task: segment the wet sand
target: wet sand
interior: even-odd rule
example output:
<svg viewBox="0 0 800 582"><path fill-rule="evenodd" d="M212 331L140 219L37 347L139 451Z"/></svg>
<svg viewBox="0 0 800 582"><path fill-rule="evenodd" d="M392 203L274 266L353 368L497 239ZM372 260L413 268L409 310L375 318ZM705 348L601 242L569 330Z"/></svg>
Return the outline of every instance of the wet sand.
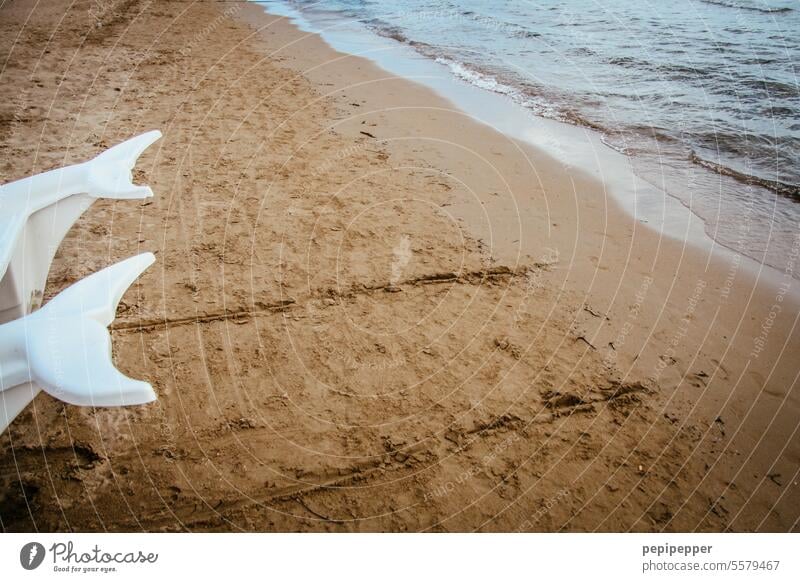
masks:
<svg viewBox="0 0 800 582"><path fill-rule="evenodd" d="M624 213L595 179L476 122L426 88L389 75L365 60L336 53L319 39L247 3L117 1L112 3L18 2L0 7L3 62L0 110L1 179L7 181L90 156L136 133L159 127L165 137L143 156L134 177L157 193L148 202L97 202L72 229L54 262L45 296L112 262L142 251L155 251L158 261L123 298L112 331L115 361L129 375L152 382L159 402L127 409L77 409L41 394L0 439L0 524L5 531L788 531L800 528L798 356L796 255L769 282L748 266L660 236Z"/></svg>

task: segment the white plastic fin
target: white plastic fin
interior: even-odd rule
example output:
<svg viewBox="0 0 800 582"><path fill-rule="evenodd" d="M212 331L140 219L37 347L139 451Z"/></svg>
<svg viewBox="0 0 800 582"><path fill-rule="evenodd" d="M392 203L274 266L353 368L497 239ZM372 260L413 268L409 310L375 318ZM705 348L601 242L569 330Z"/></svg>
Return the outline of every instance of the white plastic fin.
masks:
<svg viewBox="0 0 800 582"><path fill-rule="evenodd" d="M54 397L71 404L83 406L114 406L143 404L155 400L156 396L150 384L129 378L116 369L111 358L111 339L107 327L114 319L116 308L123 294L133 282L156 259L152 253L143 253L106 268L70 286L33 314L0 326L0 396L0 405L4 400L5 392L9 390L10 401L0 416L0 433L20 410L12 395L20 389L25 393L25 385L33 382Z"/></svg>
<svg viewBox="0 0 800 582"><path fill-rule="evenodd" d="M161 137L161 131L154 130L128 140L109 149L87 162L53 170L0 186L0 279L4 283L8 268L12 261L21 268L25 266L31 271L35 271L39 280L29 282L35 288L26 291L42 291L53 254L70 227L91 204L94 198L134 199L151 197L153 193L148 186L133 184L131 171L142 152ZM19 248L19 241L30 219L35 216L40 224L36 236L44 240L34 249ZM77 194L86 195L80 204L66 204L64 199ZM0 285L0 313L7 309L3 285ZM31 277L16 273L16 281L22 281ZM21 299L27 300L23 292Z"/></svg>

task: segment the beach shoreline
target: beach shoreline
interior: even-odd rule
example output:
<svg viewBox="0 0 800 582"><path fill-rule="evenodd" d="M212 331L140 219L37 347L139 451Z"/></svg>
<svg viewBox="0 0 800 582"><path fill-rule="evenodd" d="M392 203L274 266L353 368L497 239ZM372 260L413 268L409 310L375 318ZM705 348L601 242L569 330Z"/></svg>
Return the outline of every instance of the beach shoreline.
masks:
<svg viewBox="0 0 800 582"><path fill-rule="evenodd" d="M639 45L648 58L637 63L637 67L653 59L649 74L639 67L632 78L617 78L622 92L641 92L640 108L652 117L637 125L639 112L627 111L630 101L605 102L610 90L611 100L619 96L607 81L621 72L619 65L631 58L618 56L631 48L596 38L584 54L618 55L601 60L587 71L573 61L574 49L567 40L581 42L581 33L600 25L603 18L626 9L619 5L573 21L570 7L561 5L489 15L478 4L469 11L469 1L460 10L430 11L411 2L421 12L365 3L357 10L336 2L324 7L276 1L262 3L270 11L289 20L304 31L320 34L330 46L342 53L364 56L386 71L427 86L472 117L506 135L548 152L553 158L592 175L605 184L623 208L656 231L706 247L713 245L749 257L746 262L757 269L764 263L781 272L792 249L796 223L790 185L777 199L771 190L754 187L762 179L747 176L727 166L704 162L679 136L667 136L676 125L695 137L700 129L685 119L667 121L663 116L680 109L672 103L653 103L649 75L664 70L663 55L642 36L637 26L632 26L630 42ZM556 64L565 68L559 76L575 81L575 73L599 86L572 87L571 97L552 93L562 82L548 73ZM517 42L511 53L501 30L514 26L502 17L519 18L513 38L528 37L527 48ZM679 100L688 87L670 85L671 74L664 75L660 98ZM732 88L714 85L707 88L723 100L708 104L703 116L713 117ZM492 31L480 56L464 31L477 36ZM717 22L694 52L709 56L702 44L722 32ZM436 22L442 27L438 46L427 36ZM662 137L651 143L640 133L646 128ZM580 113L581 103L598 98L591 110ZM680 50L670 54L679 61L692 51ZM670 148L679 142L690 149L681 153ZM716 139L721 148L728 136L720 134ZM675 69L686 72L685 64L673 63ZM597 116L614 118L591 123ZM655 18L665 18L665 13L656 10ZM791 163L785 163L782 170L791 172ZM394 14L396 25L386 23ZM747 227L742 227L742 216L747 217ZM727 11L713 8L723 17ZM664 38L670 46L676 38ZM746 128L736 133L748 135Z"/></svg>
<svg viewBox="0 0 800 582"><path fill-rule="evenodd" d="M364 59L336 52L323 41L250 3L133 2L101 15L60 4L34 10L24 5L4 8L5 97L4 181L61 163L66 142L70 159L83 159L137 131L160 128L166 137L140 167L157 196L133 212L119 204L99 203L72 229L54 264L46 297L101 266L144 249L157 252L158 263L124 299L113 333L116 363L130 375L153 382L160 402L143 408L92 411L61 406L42 394L3 436L0 514L4 530L501 531L796 531L798 527L798 385L797 282L792 256L773 282L764 282L733 256L724 261L690 244L660 236L623 211L601 182L471 118L429 89L387 73ZM46 458L48 475L36 470Z"/></svg>

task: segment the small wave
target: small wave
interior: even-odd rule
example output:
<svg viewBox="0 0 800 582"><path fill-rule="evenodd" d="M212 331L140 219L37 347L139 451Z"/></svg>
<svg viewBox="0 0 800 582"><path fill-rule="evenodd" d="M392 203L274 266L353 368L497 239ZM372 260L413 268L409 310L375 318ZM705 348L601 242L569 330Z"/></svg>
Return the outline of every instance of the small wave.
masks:
<svg viewBox="0 0 800 582"><path fill-rule="evenodd" d="M573 125L588 128L601 133L608 132L607 128L584 117L574 107L570 107L563 104L557 106L555 97L549 99L537 94L534 87L528 85L524 88L503 82L494 76L480 71L461 62L441 56L436 56L435 61L448 67L455 77L476 87L506 96L538 116L556 120Z"/></svg>
<svg viewBox="0 0 800 582"><path fill-rule="evenodd" d="M609 64L619 66L627 68L638 68L644 66L649 66L649 63L629 56L623 56L621 57L611 57L605 60Z"/></svg>
<svg viewBox="0 0 800 582"><path fill-rule="evenodd" d="M689 157L690 161L702 167L715 173L733 178L742 183L749 185L757 185L783 196L791 199L796 202L800 202L800 186L791 184L787 184L776 180L768 180L737 171L728 167L702 158L693 151L691 151Z"/></svg>
<svg viewBox="0 0 800 582"><path fill-rule="evenodd" d="M408 43L409 39L408 38L400 27L395 26L380 18L374 17L372 18L359 20L362 24L374 33L380 36L393 39L403 43Z"/></svg>
<svg viewBox="0 0 800 582"><path fill-rule="evenodd" d="M566 108L560 112L559 120L578 126L586 127L601 133L605 133L608 129L599 124L591 121L582 116L574 108Z"/></svg>
<svg viewBox="0 0 800 582"><path fill-rule="evenodd" d="M746 86L754 91L758 91L768 98L795 98L800 97L800 86L786 83L776 80L764 77L760 78L752 77L740 77L738 81L740 84Z"/></svg>
<svg viewBox="0 0 800 582"><path fill-rule="evenodd" d="M637 71L648 72L658 72L666 78L677 80L706 78L715 72L698 66L688 66L677 63L659 62L650 61L630 56L622 56L620 57L611 57L603 60L608 64Z"/></svg>
<svg viewBox="0 0 800 582"><path fill-rule="evenodd" d="M745 10L763 13L784 13L793 11L792 7L763 7L739 4L722 0L700 0L707 4L725 7L728 8Z"/></svg>
<svg viewBox="0 0 800 582"><path fill-rule="evenodd" d="M452 73L461 79L478 87L502 94L507 95L513 95L518 91L510 86L499 82L493 77L474 70L457 61L450 60L443 57L438 57L435 61L449 67Z"/></svg>
<svg viewBox="0 0 800 582"><path fill-rule="evenodd" d="M392 39L402 43L409 44L414 44L399 28L391 27L387 27L385 28L375 28L374 32L380 36Z"/></svg>
<svg viewBox="0 0 800 582"><path fill-rule="evenodd" d="M438 63L447 66L456 77L479 88L510 97L515 102L531 110L536 114L545 117L564 120L563 116L558 111L556 107L542 98L528 94L513 86L503 83L493 76L481 72L467 66L460 62L440 56L434 59Z"/></svg>
<svg viewBox="0 0 800 582"><path fill-rule="evenodd" d="M617 152L624 155L631 155L631 151L630 148L617 142L615 139L616 136L613 136L606 133L601 133L600 136L601 142L608 147Z"/></svg>
<svg viewBox="0 0 800 582"><path fill-rule="evenodd" d="M477 14L471 11L463 13L471 19L482 26L491 30L519 38L532 38L539 37L540 33L535 32L526 27L516 23L508 22L486 14Z"/></svg>
<svg viewBox="0 0 800 582"><path fill-rule="evenodd" d="M762 109L762 115L769 118L781 118L792 119L796 117L798 113L793 109L788 107L774 106L769 104ZM790 126L790 130L796 131L800 129L798 126Z"/></svg>
<svg viewBox="0 0 800 582"><path fill-rule="evenodd" d="M631 124L626 131L633 136L637 136L649 140L653 140L661 144L670 145L681 145L685 142L665 128L654 125L643 125Z"/></svg>

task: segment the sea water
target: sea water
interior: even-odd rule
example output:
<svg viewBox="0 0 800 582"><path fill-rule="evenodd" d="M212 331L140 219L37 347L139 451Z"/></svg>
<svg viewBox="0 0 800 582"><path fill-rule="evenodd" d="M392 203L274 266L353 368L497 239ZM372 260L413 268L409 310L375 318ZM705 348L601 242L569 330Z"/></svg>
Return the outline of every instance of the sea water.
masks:
<svg viewBox="0 0 800 582"><path fill-rule="evenodd" d="M717 244L783 271L800 235L800 85L796 76L800 53L800 3L796 0L674 0L667 2L616 0L544 0L511 2L476 0L408 0L401 2L361 0L278 0L259 3L271 12L290 16L302 27L320 33L335 48L364 55L392 71L426 83L453 99L453 82L463 83L514 105L506 120L488 117L482 120L512 133L519 130L521 116L563 124L594 133L605 148L625 157L638 183L618 183L614 189L643 217L646 205L656 208L662 204L654 190L669 200L663 205L687 208L700 220L702 233ZM570 132L553 131L554 125L533 121L525 138L573 160L592 157L592 151L570 152L571 145L563 142ZM691 239L693 229L679 220L671 235ZM603 178L613 182L615 175L609 162ZM671 220L661 213L661 227ZM474 106L476 117L486 107Z"/></svg>

